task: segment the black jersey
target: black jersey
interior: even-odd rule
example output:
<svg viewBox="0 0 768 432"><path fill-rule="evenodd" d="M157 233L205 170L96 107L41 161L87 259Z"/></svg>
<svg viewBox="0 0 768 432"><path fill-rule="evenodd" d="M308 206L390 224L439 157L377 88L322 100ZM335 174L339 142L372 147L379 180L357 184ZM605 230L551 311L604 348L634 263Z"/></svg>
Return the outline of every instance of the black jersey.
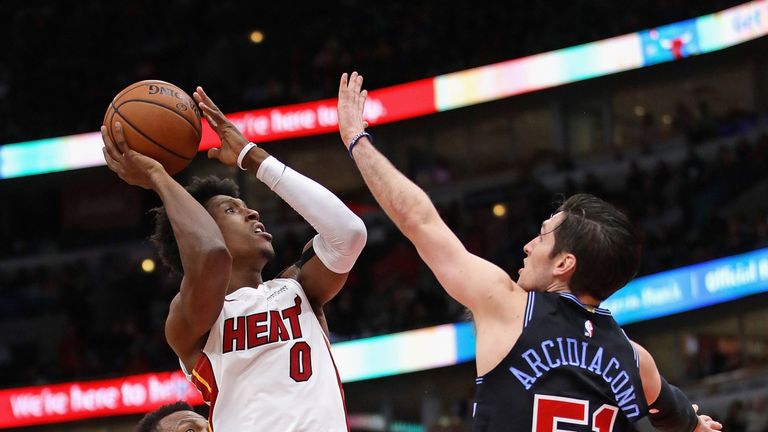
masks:
<svg viewBox="0 0 768 432"><path fill-rule="evenodd" d="M642 387L637 354L625 334L607 310L598 308L587 308L571 293L529 293L522 334L505 358L489 373L477 378L477 393L473 412L475 432L540 432L565 431L588 432L619 432L635 430L632 424L647 415L647 406Z"/></svg>

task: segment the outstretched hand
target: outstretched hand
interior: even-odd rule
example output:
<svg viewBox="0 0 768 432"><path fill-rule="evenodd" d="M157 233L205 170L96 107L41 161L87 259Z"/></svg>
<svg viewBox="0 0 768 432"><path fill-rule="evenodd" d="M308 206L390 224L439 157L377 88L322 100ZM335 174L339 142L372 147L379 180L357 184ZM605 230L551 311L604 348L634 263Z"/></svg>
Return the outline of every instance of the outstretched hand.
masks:
<svg viewBox="0 0 768 432"><path fill-rule="evenodd" d="M151 176L159 172L165 172L164 167L157 161L151 158L133 150L129 147L125 139L122 126L120 122L116 122L113 128L114 138L114 143L109 136L106 126L102 125L101 130L102 138L105 146L101 149L108 167L127 183L133 185L148 189L152 188Z"/></svg>
<svg viewBox="0 0 768 432"><path fill-rule="evenodd" d="M364 131L368 124L364 119L363 115L367 94L367 90L362 90L363 77L356 72L354 72L348 77L347 73L342 74L340 84L338 98L338 122L341 138L345 146L349 146L353 137Z"/></svg>
<svg viewBox="0 0 768 432"><path fill-rule="evenodd" d="M221 111L212 100L199 85L193 95L193 97L198 104L203 114L212 128L217 134L221 142L221 148L211 148L208 152L208 157L217 159L226 165L231 166L236 166L238 155L245 145L249 142L233 123L227 119Z"/></svg>
<svg viewBox="0 0 768 432"><path fill-rule="evenodd" d="M694 432L699 432L722 431L722 424L712 419L710 416L701 414L700 416L698 413L699 405L693 404L694 411L697 413L699 420L698 424L694 430Z"/></svg>

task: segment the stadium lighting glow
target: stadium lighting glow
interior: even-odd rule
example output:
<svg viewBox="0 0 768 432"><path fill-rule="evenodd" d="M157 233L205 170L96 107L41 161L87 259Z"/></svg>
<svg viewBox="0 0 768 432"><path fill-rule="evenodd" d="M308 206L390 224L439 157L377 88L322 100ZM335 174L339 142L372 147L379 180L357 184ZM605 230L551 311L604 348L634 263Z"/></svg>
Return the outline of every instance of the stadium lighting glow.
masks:
<svg viewBox="0 0 768 432"><path fill-rule="evenodd" d="M463 107L584 80L721 50L768 34L768 0L756 0L715 13L638 32L603 40L371 91L368 96L365 116L370 125L384 124ZM0 146L0 179L104 165L99 132L88 134L11 144ZM247 111L227 115L251 141L256 143L335 132L337 127L335 98L319 101ZM218 137L204 121L200 151L218 145ZM250 35L251 41L260 37L255 32Z"/></svg>
<svg viewBox="0 0 768 432"><path fill-rule="evenodd" d="M150 259L151 258L147 258L141 261L141 269L146 273L152 273L155 269L156 266L154 260Z"/></svg>
<svg viewBox="0 0 768 432"><path fill-rule="evenodd" d="M128 376L116 379L87 381L0 390L0 429L55 423L85 419L147 412L167 403L184 400L194 405L201 405L203 401L199 393L192 384L188 382L181 371ZM472 325L468 323L458 323L332 344L333 356L343 382L350 382L452 365L472 360L475 354L475 341Z"/></svg>
<svg viewBox="0 0 768 432"><path fill-rule="evenodd" d="M619 325L642 321L692 310L768 291L768 248L739 255L714 260L638 278L634 280L603 302L601 306L610 310Z"/></svg>
<svg viewBox="0 0 768 432"><path fill-rule="evenodd" d="M264 40L264 33L258 30L255 30L251 32L249 36L249 40L254 44L259 44L263 42Z"/></svg>
<svg viewBox="0 0 768 432"><path fill-rule="evenodd" d="M501 203L498 203L493 206L492 211L494 215L495 216L499 218L504 217L507 212L507 206Z"/></svg>

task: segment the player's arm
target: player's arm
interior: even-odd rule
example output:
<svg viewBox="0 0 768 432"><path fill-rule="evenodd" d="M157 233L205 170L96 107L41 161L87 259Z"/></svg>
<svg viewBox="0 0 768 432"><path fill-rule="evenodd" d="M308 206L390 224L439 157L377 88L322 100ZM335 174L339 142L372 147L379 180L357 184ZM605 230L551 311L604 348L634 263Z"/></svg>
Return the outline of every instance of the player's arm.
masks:
<svg viewBox="0 0 768 432"><path fill-rule="evenodd" d="M399 171L375 148L367 137L361 137L353 148L353 158L366 184L382 208L399 229L416 247L419 254L435 275L448 294L468 308L477 316L500 309L502 304L510 304L499 299L516 290L522 291L511 280L507 273L495 265L468 252L459 239L444 222L426 193ZM338 112L340 132L345 145L349 146L353 138L364 130L365 124L362 115L367 92L361 91L362 77L353 72L348 83L346 74L342 75L339 92L339 103Z"/></svg>
<svg viewBox="0 0 768 432"><path fill-rule="evenodd" d="M653 358L648 351L635 342L631 342L639 357L640 373L644 392L649 408L649 420L656 429L663 432L701 432L713 430L720 430L722 426L717 422L705 415L697 415L697 407L693 405L684 393L677 387L669 384L660 374Z"/></svg>
<svg viewBox="0 0 768 432"><path fill-rule="evenodd" d="M367 239L367 230L362 220L357 216L337 197L321 185L286 166L273 157L268 157L256 167L249 160L248 154L243 166L256 170L257 177L294 209L316 230L317 235L305 246L297 278L313 306L322 306L336 295L346 281L348 274L362 251Z"/></svg>
<svg viewBox="0 0 768 432"><path fill-rule="evenodd" d="M214 157L226 164L239 167L252 173L301 215L318 233L311 242L311 256L307 256L296 276L314 307L321 306L335 296L346 281L347 275L361 252L367 239L367 233L364 223L337 197L323 186L288 167L261 148L249 143L239 130L225 117L201 87L193 95L207 119L222 141L222 148L209 150L209 157Z"/></svg>
<svg viewBox="0 0 768 432"><path fill-rule="evenodd" d="M204 207L199 203L154 160L130 149L124 139L122 128L118 123L115 128L115 144L110 139L102 126L102 134L105 145L104 153L108 166L128 183L154 190L161 199L170 221L177 242L184 273L180 291L172 302L165 328L168 343L185 364L189 364L202 346L203 340L220 313L231 269L231 259L220 230Z"/></svg>

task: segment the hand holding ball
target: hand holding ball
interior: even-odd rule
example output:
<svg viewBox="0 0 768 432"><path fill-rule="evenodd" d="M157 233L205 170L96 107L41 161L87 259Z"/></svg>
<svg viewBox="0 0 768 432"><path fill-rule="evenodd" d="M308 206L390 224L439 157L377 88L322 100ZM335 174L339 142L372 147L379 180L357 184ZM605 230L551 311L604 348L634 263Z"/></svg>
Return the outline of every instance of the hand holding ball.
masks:
<svg viewBox="0 0 768 432"><path fill-rule="evenodd" d="M109 137L114 141L114 122L121 122L128 147L160 162L169 174L174 175L187 166L197 153L201 137L201 115L195 101L185 92L172 84L157 80L147 80L132 84L117 94L107 109L103 123L106 127Z"/></svg>

